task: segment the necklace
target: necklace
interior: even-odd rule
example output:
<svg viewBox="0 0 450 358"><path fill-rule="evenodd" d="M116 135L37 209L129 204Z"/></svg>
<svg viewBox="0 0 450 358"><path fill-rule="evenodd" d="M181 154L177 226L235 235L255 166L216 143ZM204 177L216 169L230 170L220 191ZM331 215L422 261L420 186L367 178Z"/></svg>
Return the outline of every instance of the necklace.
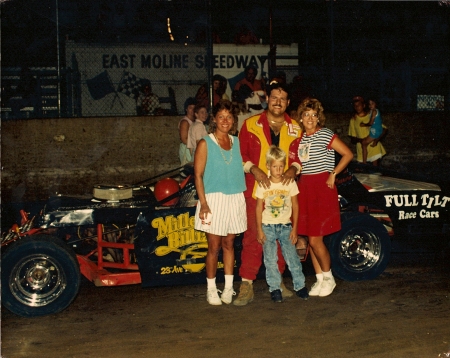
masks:
<svg viewBox="0 0 450 358"><path fill-rule="evenodd" d="M219 147L220 152L224 161L227 165L231 164L233 156L232 149L233 143L230 137L228 136L230 143L230 157L229 162L227 159L223 152L225 152L224 151L221 146L218 139L215 134L214 132L213 134L216 140Z"/></svg>

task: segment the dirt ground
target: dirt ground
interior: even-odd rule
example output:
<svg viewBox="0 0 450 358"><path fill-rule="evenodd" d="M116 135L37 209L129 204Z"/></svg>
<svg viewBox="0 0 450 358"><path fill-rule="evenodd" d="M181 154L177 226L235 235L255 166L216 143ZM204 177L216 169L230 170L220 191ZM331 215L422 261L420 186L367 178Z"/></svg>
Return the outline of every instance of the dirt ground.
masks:
<svg viewBox="0 0 450 358"><path fill-rule="evenodd" d="M84 283L76 300L66 311L56 315L30 319L18 317L2 308L2 357L203 357L439 357L450 357L450 298L449 261L436 254L393 254L387 270L375 281L347 282L338 280L334 294L325 298L311 298L307 301L291 298L280 304L272 303L264 280L255 281L255 301L243 308L232 305L211 306L206 303L204 285L142 289L139 285L108 288L97 288L88 282ZM311 269L305 266L307 285L312 285L314 278ZM235 283L236 290L240 283Z"/></svg>

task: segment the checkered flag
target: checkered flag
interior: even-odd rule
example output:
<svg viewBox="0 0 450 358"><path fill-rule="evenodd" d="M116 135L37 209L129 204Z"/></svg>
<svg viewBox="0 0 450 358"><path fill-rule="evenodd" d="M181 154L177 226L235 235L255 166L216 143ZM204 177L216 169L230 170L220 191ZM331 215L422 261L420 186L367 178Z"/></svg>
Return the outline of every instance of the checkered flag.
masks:
<svg viewBox="0 0 450 358"><path fill-rule="evenodd" d="M127 71L125 71L119 84L117 91L122 93L126 95L131 98L136 100L143 85L143 80L137 77L133 74Z"/></svg>

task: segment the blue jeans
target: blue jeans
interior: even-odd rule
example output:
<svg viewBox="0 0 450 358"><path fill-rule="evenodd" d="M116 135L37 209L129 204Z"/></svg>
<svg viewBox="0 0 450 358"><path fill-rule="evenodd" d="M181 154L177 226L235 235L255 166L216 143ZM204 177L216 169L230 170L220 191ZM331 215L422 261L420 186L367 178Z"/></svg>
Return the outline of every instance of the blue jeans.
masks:
<svg viewBox="0 0 450 358"><path fill-rule="evenodd" d="M278 269L277 260L277 240L279 241L283 256L288 266L292 276L294 288L295 292L305 287L305 277L302 271L302 266L294 244L293 246L289 239L292 228L291 224L264 224L261 226L266 237L266 241L263 245L264 260L264 264L266 268L266 279L270 292L280 289L281 279L281 275Z"/></svg>

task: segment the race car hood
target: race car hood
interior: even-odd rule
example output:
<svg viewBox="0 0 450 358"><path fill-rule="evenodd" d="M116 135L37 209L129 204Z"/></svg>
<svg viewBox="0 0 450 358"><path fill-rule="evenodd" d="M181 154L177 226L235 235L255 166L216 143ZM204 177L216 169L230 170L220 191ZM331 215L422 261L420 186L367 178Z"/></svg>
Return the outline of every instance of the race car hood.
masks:
<svg viewBox="0 0 450 358"><path fill-rule="evenodd" d="M370 192L400 191L419 191L423 190L430 191L441 191L440 187L436 184L410 180L395 178L378 174L354 173L353 175L357 178L360 183Z"/></svg>
<svg viewBox="0 0 450 358"><path fill-rule="evenodd" d="M91 197L81 196L56 196L49 199L42 211L40 219L39 226L43 228L90 225L98 223L106 224L111 222L118 223L135 223L139 214L143 209L154 208L157 202L153 195L149 195L149 192L144 195L136 195L131 199L116 201L96 200Z"/></svg>

